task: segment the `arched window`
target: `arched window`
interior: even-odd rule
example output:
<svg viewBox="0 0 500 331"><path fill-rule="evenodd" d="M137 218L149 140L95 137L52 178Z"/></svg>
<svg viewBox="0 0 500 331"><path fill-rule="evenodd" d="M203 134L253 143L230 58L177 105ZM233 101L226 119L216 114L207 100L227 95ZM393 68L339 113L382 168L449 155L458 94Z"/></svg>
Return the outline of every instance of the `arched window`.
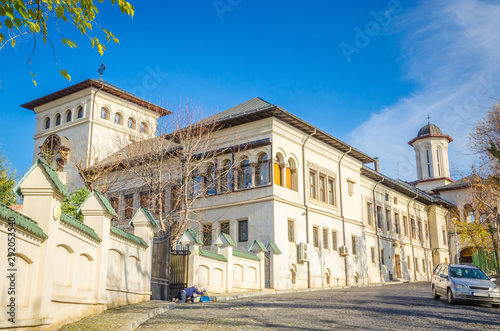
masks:
<svg viewBox="0 0 500 331"><path fill-rule="evenodd" d="M199 172L197 168L193 173L193 181L192 198L195 198L201 195L203 191L204 179L204 178Z"/></svg>
<svg viewBox="0 0 500 331"><path fill-rule="evenodd" d="M57 113L55 121L55 125L58 126L61 124L61 116L62 115L58 114Z"/></svg>
<svg viewBox="0 0 500 331"><path fill-rule="evenodd" d="M281 164L283 163L283 160L280 154L278 153L276 156L276 160L274 163L274 183L280 186L283 186L283 179L282 168Z"/></svg>
<svg viewBox="0 0 500 331"><path fill-rule="evenodd" d="M231 166L231 161L227 159L223 161L222 165L222 169L220 180L220 192L228 192L232 191L233 186L232 184L233 180L233 176Z"/></svg>
<svg viewBox="0 0 500 331"><path fill-rule="evenodd" d="M143 133L147 133L147 124L143 122L141 122L140 127L140 132Z"/></svg>
<svg viewBox="0 0 500 331"><path fill-rule="evenodd" d="M436 152L436 156L437 170L438 177L441 177L441 147L438 147Z"/></svg>
<svg viewBox="0 0 500 331"><path fill-rule="evenodd" d="M261 153L258 158L258 161L255 172L255 185L258 186L265 185L269 183L269 164L268 157L266 153Z"/></svg>
<svg viewBox="0 0 500 331"><path fill-rule="evenodd" d="M84 114L83 107L81 106L79 106L77 110L77 118L82 118Z"/></svg>
<svg viewBox="0 0 500 331"><path fill-rule="evenodd" d="M45 121L44 127L45 129L49 129L50 127L50 118L46 118Z"/></svg>
<svg viewBox="0 0 500 331"><path fill-rule="evenodd" d="M109 120L109 111L105 108L104 107L102 108L101 109L100 117L103 119Z"/></svg>
<svg viewBox="0 0 500 331"><path fill-rule="evenodd" d="M132 118L128 118L127 123L127 127L130 129L136 129L136 127L135 120Z"/></svg>
<svg viewBox="0 0 500 331"><path fill-rule="evenodd" d="M118 113L115 113L114 118L114 123L117 124L121 125L123 124L122 115Z"/></svg>
<svg viewBox="0 0 500 331"><path fill-rule="evenodd" d="M238 171L238 189L243 189L251 187L251 172L250 161L245 157L240 163L240 168Z"/></svg>
<svg viewBox="0 0 500 331"><path fill-rule="evenodd" d="M298 190L297 179L297 168L294 159L290 158L289 157L288 164L288 165L286 169L286 187L293 190Z"/></svg>
<svg viewBox="0 0 500 331"><path fill-rule="evenodd" d="M72 114L71 110L68 110L66 116L66 122L71 122L72 118Z"/></svg>
<svg viewBox="0 0 500 331"><path fill-rule="evenodd" d="M430 155L429 150L426 151L427 160L428 176L429 177L431 177L431 170Z"/></svg>
<svg viewBox="0 0 500 331"><path fill-rule="evenodd" d="M216 193L215 180L215 165L211 163L207 166L206 180L207 188L207 194L210 195L215 195Z"/></svg>

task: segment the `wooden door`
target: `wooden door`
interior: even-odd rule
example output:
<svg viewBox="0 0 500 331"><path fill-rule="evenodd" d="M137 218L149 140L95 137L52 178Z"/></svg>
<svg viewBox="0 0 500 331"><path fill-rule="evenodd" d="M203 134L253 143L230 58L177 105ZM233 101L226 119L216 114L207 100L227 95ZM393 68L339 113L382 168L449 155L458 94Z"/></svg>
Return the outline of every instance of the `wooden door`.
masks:
<svg viewBox="0 0 500 331"><path fill-rule="evenodd" d="M396 272L396 277L397 279L401 279L401 262L400 255L395 254Z"/></svg>

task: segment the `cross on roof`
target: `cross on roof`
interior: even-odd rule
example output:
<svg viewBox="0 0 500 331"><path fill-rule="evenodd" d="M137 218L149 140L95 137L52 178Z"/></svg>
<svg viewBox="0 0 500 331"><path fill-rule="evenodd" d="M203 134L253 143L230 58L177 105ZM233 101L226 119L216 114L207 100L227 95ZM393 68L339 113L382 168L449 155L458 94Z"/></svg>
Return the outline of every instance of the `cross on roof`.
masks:
<svg viewBox="0 0 500 331"><path fill-rule="evenodd" d="M428 120L428 124L430 124L430 118L431 118L429 114L428 114L427 118Z"/></svg>

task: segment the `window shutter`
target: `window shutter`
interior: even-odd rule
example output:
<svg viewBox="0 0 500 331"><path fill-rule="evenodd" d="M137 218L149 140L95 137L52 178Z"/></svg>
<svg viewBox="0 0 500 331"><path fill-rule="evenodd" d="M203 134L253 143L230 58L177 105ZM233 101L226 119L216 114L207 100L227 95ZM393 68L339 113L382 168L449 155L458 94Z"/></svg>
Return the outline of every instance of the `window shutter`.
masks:
<svg viewBox="0 0 500 331"><path fill-rule="evenodd" d="M287 168L286 171L286 187L290 189L292 189L292 173L290 168Z"/></svg>
<svg viewBox="0 0 500 331"><path fill-rule="evenodd" d="M281 186L281 172L280 165L276 163L274 163L274 183Z"/></svg>

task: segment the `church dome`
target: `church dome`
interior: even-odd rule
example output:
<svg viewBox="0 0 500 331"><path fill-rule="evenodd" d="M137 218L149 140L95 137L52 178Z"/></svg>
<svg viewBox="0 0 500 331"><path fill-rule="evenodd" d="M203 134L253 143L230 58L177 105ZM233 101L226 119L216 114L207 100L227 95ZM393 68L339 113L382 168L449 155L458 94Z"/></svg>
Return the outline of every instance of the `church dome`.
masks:
<svg viewBox="0 0 500 331"><path fill-rule="evenodd" d="M429 123L421 128L418 132L417 137L419 138L424 136L435 135L443 135L442 131L435 125Z"/></svg>

